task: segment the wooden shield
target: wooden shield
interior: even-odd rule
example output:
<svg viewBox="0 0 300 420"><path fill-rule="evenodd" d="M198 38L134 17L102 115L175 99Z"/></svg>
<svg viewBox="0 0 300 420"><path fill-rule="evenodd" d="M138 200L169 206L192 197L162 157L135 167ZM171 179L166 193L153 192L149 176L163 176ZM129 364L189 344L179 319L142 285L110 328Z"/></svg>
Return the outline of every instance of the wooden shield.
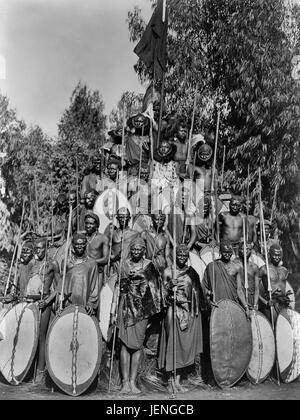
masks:
<svg viewBox="0 0 300 420"><path fill-rule="evenodd" d="M253 342L251 359L247 371L247 375L250 381L254 384L262 383L269 375L274 364L275 358L275 339L271 324L263 314L257 311L252 311L251 316L252 344Z"/></svg>
<svg viewBox="0 0 300 420"><path fill-rule="evenodd" d="M212 368L215 380L221 388L230 387L240 380L246 371L250 361L252 350L252 340L251 323L247 319L244 311L238 304L228 299L224 299L217 302L218 307L214 307L211 315L210 326L210 347Z"/></svg>
<svg viewBox="0 0 300 420"><path fill-rule="evenodd" d="M220 248L216 247L207 246L201 250L200 255L201 260L205 263L206 267L210 262L213 262L213 254L215 260L219 258L220 258L219 249Z"/></svg>
<svg viewBox="0 0 300 420"><path fill-rule="evenodd" d="M12 385L17 385L22 382L31 366L37 349L39 330L39 311L36 305L32 303L27 303L23 302L15 305L5 313L0 322L0 334L3 338L0 342L0 370L4 378Z"/></svg>
<svg viewBox="0 0 300 420"><path fill-rule="evenodd" d="M287 280L286 285L286 292L293 292L289 295L290 303L290 307L293 311L295 308L295 294L293 289L290 283Z"/></svg>
<svg viewBox="0 0 300 420"><path fill-rule="evenodd" d="M275 331L276 342L278 363L279 365L280 375L283 382L288 383L297 379L300 374L300 316L297 312L290 309L285 309L280 312L277 319Z"/></svg>
<svg viewBox="0 0 300 420"><path fill-rule="evenodd" d="M125 195L120 191L115 188L110 189L106 189L103 193L98 196L94 205L93 212L97 214L100 221L99 232L103 234L110 223L110 215L115 215L120 207L125 207L129 209L131 216L132 214L132 209L130 204ZM119 226L115 217L113 221L115 226ZM132 220L129 221L129 227L132 227Z"/></svg>
<svg viewBox="0 0 300 420"><path fill-rule="evenodd" d="M249 260L250 261L255 264L260 268L265 265L265 261L261 255L256 253L252 252L250 257Z"/></svg>
<svg viewBox="0 0 300 420"><path fill-rule="evenodd" d="M71 305L64 310L61 315L55 318L49 328L46 341L46 361L49 374L58 387L66 393L72 396L78 396L88 389L98 373L100 365L102 352L101 335L98 322L95 318L88 315L83 307L75 305Z"/></svg>

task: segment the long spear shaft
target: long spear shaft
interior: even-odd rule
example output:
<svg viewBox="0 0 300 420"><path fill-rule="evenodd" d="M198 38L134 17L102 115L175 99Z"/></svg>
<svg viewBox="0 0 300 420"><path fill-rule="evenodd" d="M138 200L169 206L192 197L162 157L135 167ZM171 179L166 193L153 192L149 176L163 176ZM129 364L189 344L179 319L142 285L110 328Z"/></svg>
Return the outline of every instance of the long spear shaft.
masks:
<svg viewBox="0 0 300 420"><path fill-rule="evenodd" d="M78 170L78 159L76 155L76 214L77 226L77 230L79 230L79 187Z"/></svg>
<svg viewBox="0 0 300 420"><path fill-rule="evenodd" d="M51 198L51 241L53 245L54 239L54 226L53 219L54 215L53 204L53 178L51 173L50 184L51 182L50 200Z"/></svg>
<svg viewBox="0 0 300 420"><path fill-rule="evenodd" d="M126 105L125 100L124 98L123 107L123 115L122 132L122 150L121 159L121 163L122 169L121 167L122 172L124 170L124 166L125 144L125 135L126 117Z"/></svg>
<svg viewBox="0 0 300 420"><path fill-rule="evenodd" d="M67 262L69 250L69 246L71 230L72 214L72 203L70 203L69 208L69 216L68 223L67 238L65 252L65 257L64 261L63 274L62 287L61 291L60 304L60 310L64 309L63 308L64 290L66 275L67 266Z"/></svg>
<svg viewBox="0 0 300 420"><path fill-rule="evenodd" d="M198 91L196 88L195 94L193 108L191 124L189 136L188 146L186 164L186 174L187 174L189 166L190 161L191 149L192 136L193 132L195 115L197 102L198 95Z"/></svg>
<svg viewBox="0 0 300 420"><path fill-rule="evenodd" d="M263 241L264 245L265 257L266 263L267 279L269 296L269 300L271 303L272 299L272 288L270 278L270 271L269 267L268 254L266 237L264 221L263 205L261 201L260 204L260 208L262 224ZM280 385L280 378L278 361L277 354L276 356L276 368L277 380L279 387ZM274 315L273 311L273 307L270 307L271 318L271 322L273 331L275 331ZM259 186L261 192L261 170L259 166Z"/></svg>
<svg viewBox="0 0 300 420"><path fill-rule="evenodd" d="M111 355L110 368L109 380L108 391L109 393L111 388L111 383L113 366L114 354L116 337L117 323L118 314L119 302L120 295L121 279L122 267L123 263L124 233L124 225L122 228L121 250L120 263L118 276L117 295L115 313L115 321L113 337L112 351Z"/></svg>
<svg viewBox="0 0 300 420"><path fill-rule="evenodd" d="M224 145L223 152L222 168L221 179L221 187L220 185L221 191L223 191L223 187L224 173L225 165L226 149L226 145Z"/></svg>
<svg viewBox="0 0 300 420"><path fill-rule="evenodd" d="M161 93L160 104L160 111L159 118L158 131L157 146L159 145L161 133L162 120L163 106L164 99L165 83L165 72L163 72L162 81Z"/></svg>
<svg viewBox="0 0 300 420"><path fill-rule="evenodd" d="M217 192L215 188L215 182L216 162L217 154L218 140L219 134L220 114L220 110L218 110L217 116L217 120L216 133L215 140L214 155L212 171L211 190L212 194L214 195L215 203L215 215L217 240L219 243L219 229L218 218L217 197Z"/></svg>
<svg viewBox="0 0 300 420"><path fill-rule="evenodd" d="M173 388L173 395L175 398L177 389L176 388L176 362L177 364L176 355L176 318L176 300L177 286L175 283L173 291L173 377L174 381ZM175 282L177 281L176 258L176 226L175 203L174 190L172 187L173 214L173 278Z"/></svg>
<svg viewBox="0 0 300 420"><path fill-rule="evenodd" d="M39 212L38 203L37 186L36 176L36 172L34 172L34 180L35 196L36 211L37 215L37 231L39 232L40 225Z"/></svg>
<svg viewBox="0 0 300 420"><path fill-rule="evenodd" d="M262 195L261 176L261 170L259 166L259 192L258 190L259 198L260 216L260 246L261 254L263 254L263 228L264 222L262 217L263 212L261 211L262 209Z"/></svg>
<svg viewBox="0 0 300 420"><path fill-rule="evenodd" d="M14 249L11 263L8 278L6 284L4 295L4 298L7 294L8 289L10 282L10 280L12 272L13 265L16 254L20 239L22 226L24 218L25 210L25 203L23 198L22 208L22 212L21 219L19 227L17 239ZM17 272L17 261L16 263L16 267L15 268Z"/></svg>
<svg viewBox="0 0 300 420"><path fill-rule="evenodd" d="M243 239L244 257L244 283L246 298L246 303L248 306L248 290L249 286L248 281L247 260L247 253L246 236L245 219L244 217L242 218L243 224Z"/></svg>
<svg viewBox="0 0 300 420"><path fill-rule="evenodd" d="M270 223L272 223L275 210L276 206L276 202L278 190L278 184L276 184L274 194L273 202L272 206L270 219Z"/></svg>
<svg viewBox="0 0 300 420"><path fill-rule="evenodd" d="M250 166L248 163L247 176L247 194L246 201L247 199L246 208L246 234L247 242L249 239L249 208L250 202L249 184L250 170Z"/></svg>

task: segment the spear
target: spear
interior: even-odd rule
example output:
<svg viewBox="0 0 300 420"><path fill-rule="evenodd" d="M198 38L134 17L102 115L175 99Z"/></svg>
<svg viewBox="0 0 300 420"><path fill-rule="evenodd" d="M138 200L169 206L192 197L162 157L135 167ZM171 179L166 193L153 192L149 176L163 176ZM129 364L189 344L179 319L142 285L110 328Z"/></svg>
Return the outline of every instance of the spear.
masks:
<svg viewBox="0 0 300 420"><path fill-rule="evenodd" d="M249 204L250 206L249 200L250 202L249 185L250 169L250 165L248 163L247 176L247 194L246 201L247 199L246 208L246 232L247 242L249 239L249 226L248 222L249 218Z"/></svg>
<svg viewBox="0 0 300 420"><path fill-rule="evenodd" d="M226 145L224 145L223 152L222 168L221 179L221 191L223 191L223 187L224 173L225 165L226 149Z"/></svg>
<svg viewBox="0 0 300 420"><path fill-rule="evenodd" d="M248 306L248 290L249 286L248 281L247 260L247 254L246 235L246 225L244 216L242 219L243 223L243 239L244 257L244 283L246 298L246 303Z"/></svg>
<svg viewBox="0 0 300 420"><path fill-rule="evenodd" d="M188 147L186 163L186 174L187 174L189 166L190 161L191 149L192 136L193 132L195 115L197 102L198 94L198 88L196 88L195 94L193 107L192 118L189 136Z"/></svg>
<svg viewBox="0 0 300 420"><path fill-rule="evenodd" d="M78 159L76 155L76 203L77 201L76 210L77 228L78 231L79 229L79 188L78 171Z"/></svg>
<svg viewBox="0 0 300 420"><path fill-rule="evenodd" d="M122 172L124 170L124 166L125 144L125 135L126 117L126 105L125 100L124 98L123 107L123 115L122 132L122 150L121 159L121 163L122 169L121 167Z"/></svg>
<svg viewBox="0 0 300 420"><path fill-rule="evenodd" d="M263 205L261 201L260 202L260 210L262 225L263 240L264 246L266 264L267 278L269 297L269 302L272 302L272 288L270 278L270 271L269 267L268 254L266 237L264 221ZM279 368L277 354L276 356L276 368L277 380L279 387L280 385L280 381ZM270 309L271 317L271 322L273 331L275 332L275 328L274 317L273 308L271 305ZM259 166L259 189L261 192L261 169Z"/></svg>
<svg viewBox="0 0 300 420"><path fill-rule="evenodd" d="M50 200L51 198L51 241L53 247L54 237L54 230L53 215L54 211L53 206L53 177L51 173L50 184L51 182Z"/></svg>
<svg viewBox="0 0 300 420"><path fill-rule="evenodd" d="M113 337L112 349L110 366L109 383L108 388L108 392L110 392L111 388L111 384L113 365L114 353L115 347L116 335L117 325L118 311L120 294L121 282L121 277L123 261L124 235L124 226L122 226L122 230L121 249L120 264L119 268L118 279L116 304L115 313L115 321Z"/></svg>
<svg viewBox="0 0 300 420"><path fill-rule="evenodd" d="M60 302L60 310L64 309L63 308L64 292L65 281L66 277L67 263L69 249L70 241L71 228L72 220L72 203L70 203L69 206L69 216L68 223L67 238L66 242L65 255L63 271L63 276L61 293Z"/></svg>
<svg viewBox="0 0 300 420"><path fill-rule="evenodd" d="M273 202L272 206L270 219L270 223L272 223L275 210L276 206L276 202L278 190L278 184L276 184L274 194Z"/></svg>
<svg viewBox="0 0 300 420"><path fill-rule="evenodd" d="M214 179L215 181L216 163L217 154L218 140L219 135L220 115L220 110L218 110L217 117L216 135L215 138L214 157L213 161L212 174L211 187L211 191L214 196L215 202L215 214L216 226L217 240L219 243L219 230L218 219L217 198L217 192L215 189L215 184Z"/></svg>
<svg viewBox="0 0 300 420"><path fill-rule="evenodd" d="M34 181L35 197L36 210L37 216L37 232L39 232L40 226L39 213L38 202L37 189L36 172L35 170L34 175Z"/></svg>
<svg viewBox="0 0 300 420"><path fill-rule="evenodd" d="M173 379L174 377L173 392L172 397L176 399L176 391L177 393L176 384L176 301L177 285L176 280L177 282L176 257L176 219L175 210L176 212L175 205L174 188L172 185L172 190L173 212L173 277L174 281L173 296Z"/></svg>
<svg viewBox="0 0 300 420"><path fill-rule="evenodd" d="M21 219L19 227L17 239L14 249L11 263L8 278L6 284L4 295L4 297L6 297L8 290L10 282L10 280L12 272L13 265L16 254L20 239L23 222L24 218L25 210L25 201L23 197L22 210L22 212ZM15 270L17 271L17 262L16 260ZM16 273L15 271L15 275L16 277Z"/></svg>

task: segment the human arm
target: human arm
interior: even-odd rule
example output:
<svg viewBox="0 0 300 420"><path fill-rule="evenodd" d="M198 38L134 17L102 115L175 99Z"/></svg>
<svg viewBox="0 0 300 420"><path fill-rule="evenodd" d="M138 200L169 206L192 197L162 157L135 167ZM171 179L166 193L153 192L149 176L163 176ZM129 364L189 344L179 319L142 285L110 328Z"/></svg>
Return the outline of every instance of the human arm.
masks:
<svg viewBox="0 0 300 420"><path fill-rule="evenodd" d="M242 267L238 267L237 270L236 274L237 286L237 292L238 298L246 313L246 316L249 317L249 310L248 306L242 285L242 279L244 274L244 270Z"/></svg>

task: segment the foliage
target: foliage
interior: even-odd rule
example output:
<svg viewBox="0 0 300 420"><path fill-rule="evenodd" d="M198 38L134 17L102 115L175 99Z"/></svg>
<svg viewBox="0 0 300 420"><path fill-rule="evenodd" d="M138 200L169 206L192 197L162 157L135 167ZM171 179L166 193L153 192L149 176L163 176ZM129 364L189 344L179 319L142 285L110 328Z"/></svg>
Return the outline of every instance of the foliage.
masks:
<svg viewBox="0 0 300 420"><path fill-rule="evenodd" d="M134 92L126 91L121 95L121 99L118 103L117 108L112 110L109 117L109 121L112 127L116 128L117 127L122 127L123 123L123 114L125 108L125 118L136 114L142 110L143 94L137 94Z"/></svg>

